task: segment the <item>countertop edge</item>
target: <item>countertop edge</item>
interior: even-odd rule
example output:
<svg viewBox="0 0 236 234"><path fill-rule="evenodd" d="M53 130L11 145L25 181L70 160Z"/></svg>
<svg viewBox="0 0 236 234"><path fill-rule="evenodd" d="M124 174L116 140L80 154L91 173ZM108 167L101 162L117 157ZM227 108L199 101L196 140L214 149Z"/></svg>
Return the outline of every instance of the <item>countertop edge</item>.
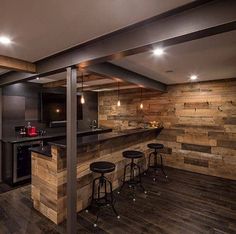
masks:
<svg viewBox="0 0 236 234"><path fill-rule="evenodd" d="M99 142L102 142L108 140L117 138L125 136L129 136L132 135L146 132L151 131L158 131L158 130L160 131L164 128L160 127L162 128L154 128L138 129L134 129L132 132L132 130L129 132L124 131L124 132L117 133L117 135L110 136L106 138L98 140L97 139L95 140L91 140L89 143L85 142L87 143L82 143L78 146L88 145L86 144L91 144ZM64 144L59 143L55 142L48 142L49 145L54 146L60 147L62 148L66 148L66 145Z"/></svg>
<svg viewBox="0 0 236 234"><path fill-rule="evenodd" d="M96 139L91 141L88 144L87 142L85 143L80 144L78 147L90 144L103 142L108 140L126 136L132 136L130 135L140 134L151 131L157 131L157 135L159 130L159 132L164 128L162 127L160 128L156 128L140 129L136 129L128 131L121 132L116 135L110 136L109 136L106 138L99 140ZM45 156L48 157L52 157L51 152L51 146L55 146L64 149L66 148L66 145L64 144L59 143L55 142L48 142L48 145L43 147L43 150L41 146L37 147L30 148L31 151ZM97 132L97 134L108 134L113 132ZM94 135L93 133L91 136ZM81 137L83 137L82 135Z"/></svg>
<svg viewBox="0 0 236 234"><path fill-rule="evenodd" d="M15 144L20 143L30 142L34 141L47 140L55 138L64 137L66 136L66 133L58 133L44 136L29 137L21 138L20 137L16 139L6 138L1 139L2 142L5 143ZM102 130L92 130L90 129L82 131L78 131L77 134L77 135L81 135L88 134L92 132L96 133L97 132L110 132L113 130L110 128L102 128Z"/></svg>
<svg viewBox="0 0 236 234"><path fill-rule="evenodd" d="M51 148L48 144L47 146L43 146L43 147L41 146L29 148L30 151L44 156L48 158L50 157L51 159L52 155L51 152Z"/></svg>

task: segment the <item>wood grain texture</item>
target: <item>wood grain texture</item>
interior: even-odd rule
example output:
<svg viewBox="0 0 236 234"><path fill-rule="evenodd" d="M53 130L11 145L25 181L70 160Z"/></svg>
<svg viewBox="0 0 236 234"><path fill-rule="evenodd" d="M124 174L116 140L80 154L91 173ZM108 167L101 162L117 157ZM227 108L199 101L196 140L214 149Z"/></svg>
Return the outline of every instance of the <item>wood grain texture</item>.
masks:
<svg viewBox="0 0 236 234"><path fill-rule="evenodd" d="M229 79L225 80L175 85L167 86L167 92L161 93L150 90L144 90L142 100L144 106L143 110L139 110L140 98L140 90L122 90L120 94L121 106L117 107L117 92L101 92L99 95L99 121L100 125L121 129L133 128L139 126L143 126L145 122L156 121L163 123L164 129L158 137L158 142L162 143L173 151L171 154L165 154L165 163L169 166L196 172L232 179L236 179L236 104L236 79ZM202 167L200 163L196 163L196 160L206 161L207 167Z"/></svg>
<svg viewBox="0 0 236 234"><path fill-rule="evenodd" d="M36 65L33 63L26 61L10 57L6 56L0 55L0 68L2 68L11 70L27 72L32 73L36 73Z"/></svg>

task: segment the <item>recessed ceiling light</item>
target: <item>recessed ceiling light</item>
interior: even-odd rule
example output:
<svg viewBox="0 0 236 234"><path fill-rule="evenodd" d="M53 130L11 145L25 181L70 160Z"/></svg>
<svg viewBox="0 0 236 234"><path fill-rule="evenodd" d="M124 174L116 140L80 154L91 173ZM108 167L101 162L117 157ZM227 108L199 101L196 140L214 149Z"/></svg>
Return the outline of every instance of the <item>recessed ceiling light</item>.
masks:
<svg viewBox="0 0 236 234"><path fill-rule="evenodd" d="M191 75L190 77L190 81L191 79L192 81L197 79L199 77L196 75Z"/></svg>
<svg viewBox="0 0 236 234"><path fill-rule="evenodd" d="M4 44L5 45L11 44L12 41L10 40L11 39L5 36L0 36L0 43Z"/></svg>
<svg viewBox="0 0 236 234"><path fill-rule="evenodd" d="M163 55L164 51L162 48L157 48L153 50L153 54L157 56L159 56Z"/></svg>

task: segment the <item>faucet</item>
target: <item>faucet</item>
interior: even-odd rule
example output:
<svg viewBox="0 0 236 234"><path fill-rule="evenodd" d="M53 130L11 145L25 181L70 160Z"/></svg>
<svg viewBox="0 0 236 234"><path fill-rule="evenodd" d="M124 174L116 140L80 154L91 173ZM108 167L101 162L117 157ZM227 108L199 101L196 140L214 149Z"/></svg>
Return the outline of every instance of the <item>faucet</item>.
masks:
<svg viewBox="0 0 236 234"><path fill-rule="evenodd" d="M97 128L97 121L96 120L92 120L89 127L93 130Z"/></svg>

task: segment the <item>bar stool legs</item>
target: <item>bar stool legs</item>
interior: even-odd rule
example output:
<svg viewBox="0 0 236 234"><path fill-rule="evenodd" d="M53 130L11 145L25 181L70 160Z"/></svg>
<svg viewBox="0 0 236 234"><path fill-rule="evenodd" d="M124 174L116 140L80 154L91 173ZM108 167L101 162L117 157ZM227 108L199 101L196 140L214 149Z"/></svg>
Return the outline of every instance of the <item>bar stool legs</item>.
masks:
<svg viewBox="0 0 236 234"><path fill-rule="evenodd" d="M168 177L164 169L163 163L163 159L161 154L159 153L158 152L156 148L155 151L150 153L149 155L148 162L148 167L147 172L148 172L150 168L154 169L155 173L160 169L163 174L167 180ZM153 163L151 166L151 159L153 155ZM160 164L158 164L158 155L160 158ZM153 179L153 181L156 181L156 176L154 176Z"/></svg>
<svg viewBox="0 0 236 234"><path fill-rule="evenodd" d="M97 173L100 173L100 176L94 179L92 183L92 192L90 206L88 207L97 207L98 209L96 216L96 220L94 224L94 227L96 227L102 207L111 207L114 213L118 219L120 218L114 206L115 202L113 194L113 190L111 181L107 179L104 175L105 173L109 173L115 170L115 165L116 164L105 161L101 161L99 162L95 162L91 164L90 165L90 170ZM85 211L88 212L88 209Z"/></svg>
<svg viewBox="0 0 236 234"><path fill-rule="evenodd" d="M134 159L132 158L130 163L126 165L125 166L124 168L123 183L118 192L118 194L120 194L126 184L131 188L133 189L133 191L132 195L133 201L136 201L134 189L138 186L140 187L145 194L147 194L147 192L143 186L142 184L141 175L141 170L139 165L135 163L134 164ZM135 172L136 168L138 171L138 176L135 176ZM128 170L129 168L130 175L128 176L126 176ZM127 177L129 177L129 180L126 180Z"/></svg>
<svg viewBox="0 0 236 234"><path fill-rule="evenodd" d="M115 201L114 199L112 185L111 181L110 181L102 174L101 176L93 180L92 191L92 197L90 207L95 206L98 208L98 211L96 216L96 220L94 224L94 228L95 226L96 228L99 217L101 211L101 207L109 206L113 209L112 210L117 218L120 219L120 217L117 212L114 206ZM88 212L88 209L85 211ZM97 183L97 187L96 185Z"/></svg>

